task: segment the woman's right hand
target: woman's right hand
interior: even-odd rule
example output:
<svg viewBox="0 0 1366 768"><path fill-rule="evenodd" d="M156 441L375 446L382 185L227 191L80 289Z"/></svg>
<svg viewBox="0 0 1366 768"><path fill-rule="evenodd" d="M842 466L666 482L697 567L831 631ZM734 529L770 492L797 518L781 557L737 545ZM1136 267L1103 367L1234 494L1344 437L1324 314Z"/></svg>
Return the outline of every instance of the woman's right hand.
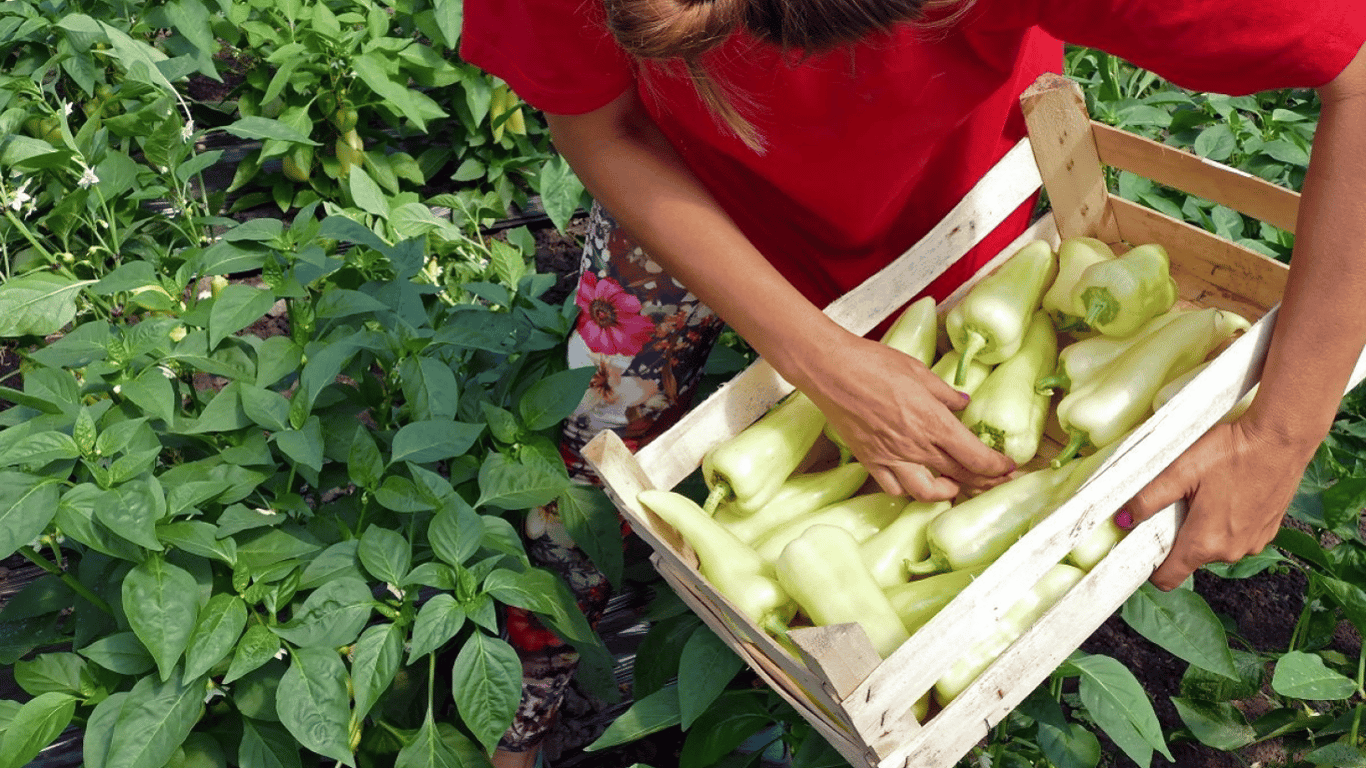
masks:
<svg viewBox="0 0 1366 768"><path fill-rule="evenodd" d="M955 498L962 487L982 490L1003 482L1016 468L1011 458L991 449L959 421L955 413L966 406L970 399L941 380L921 362L895 349L845 332L846 339L828 346L820 357L802 368L800 388L822 409L833 428L885 492L930 501Z"/></svg>

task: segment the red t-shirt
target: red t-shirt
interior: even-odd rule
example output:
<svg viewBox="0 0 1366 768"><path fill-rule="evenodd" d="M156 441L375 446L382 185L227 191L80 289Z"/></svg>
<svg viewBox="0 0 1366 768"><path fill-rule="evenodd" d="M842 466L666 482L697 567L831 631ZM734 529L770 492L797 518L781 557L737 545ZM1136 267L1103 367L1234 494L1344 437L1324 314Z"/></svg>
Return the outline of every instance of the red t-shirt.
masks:
<svg viewBox="0 0 1366 768"><path fill-rule="evenodd" d="M766 139L767 151L758 154L720 128L682 77L652 77L648 88L636 76L636 67L606 31L601 0L465 0L461 56L501 78L528 103L552 114L579 114L598 108L633 86L676 149L761 252L804 294L822 306L867 278L922 237L1025 132L1017 97L1039 74L1061 68L1061 39L1106 50L1191 89L1231 94L1325 84L1344 68L1366 38L1366 0L1186 0L977 0L960 22L945 31L926 31L907 25L833 52L795 61L773 46L738 33L705 60L718 79L758 105L747 113ZM930 288L941 299L1022 230L1029 212L1023 209Z"/></svg>

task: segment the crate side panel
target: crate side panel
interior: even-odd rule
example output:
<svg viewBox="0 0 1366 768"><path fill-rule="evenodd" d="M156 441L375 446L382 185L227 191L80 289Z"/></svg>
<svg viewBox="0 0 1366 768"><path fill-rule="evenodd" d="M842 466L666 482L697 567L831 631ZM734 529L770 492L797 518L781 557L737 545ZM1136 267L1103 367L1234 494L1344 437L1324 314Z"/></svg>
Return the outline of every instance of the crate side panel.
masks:
<svg viewBox="0 0 1366 768"><path fill-rule="evenodd" d="M1101 162L1109 166L1137 174L1160 184L1180 190L1228 207L1293 233L1295 229L1300 195L1247 173L1126 131L1094 122L1092 128Z"/></svg>
<svg viewBox="0 0 1366 768"><path fill-rule="evenodd" d="M926 724L923 738L903 744L880 763L880 768L949 768L1042 682L1150 576L1153 562L1162 560L1175 538L1178 514L1175 504L1137 527L1117 545L1112 555L1101 562L984 671L974 683Z"/></svg>

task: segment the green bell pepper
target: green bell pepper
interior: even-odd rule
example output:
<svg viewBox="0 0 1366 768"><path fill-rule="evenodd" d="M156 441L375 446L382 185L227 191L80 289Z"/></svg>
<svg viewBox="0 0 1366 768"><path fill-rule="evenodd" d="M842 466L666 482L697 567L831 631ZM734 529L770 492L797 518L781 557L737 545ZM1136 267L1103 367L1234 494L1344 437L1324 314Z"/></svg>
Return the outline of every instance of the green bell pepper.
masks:
<svg viewBox="0 0 1366 768"><path fill-rule="evenodd" d="M1075 237L1062 240L1057 251L1059 266L1058 273L1052 285L1042 298L1041 305L1060 332L1084 332L1092 330L1084 320L1086 308L1074 300L1072 290L1081 277L1084 270L1092 265L1115 258L1114 253L1106 243L1098 239L1089 237Z"/></svg>
<svg viewBox="0 0 1366 768"><path fill-rule="evenodd" d="M926 623L974 580L987 566L980 566L975 568L947 572L887 587L884 592L908 631L913 634Z"/></svg>
<svg viewBox="0 0 1366 768"><path fill-rule="evenodd" d="M1116 258L1099 262L1086 268L1071 290L1073 303L1085 309L1085 323L1106 336L1127 336L1136 332L1145 322L1171 309L1177 299L1177 287L1169 272L1169 260L1164 247L1145 243Z"/></svg>
<svg viewBox="0 0 1366 768"><path fill-rule="evenodd" d="M648 488L637 495L638 501L675 529L696 553L701 574L741 612L768 631L780 630L795 612L795 605L776 579L772 564L762 558L717 522L692 500L678 493Z"/></svg>
<svg viewBox="0 0 1366 768"><path fill-rule="evenodd" d="M784 547L810 527L818 524L835 525L848 531L860 542L865 541L894 521L910 501L906 497L889 495L882 491L853 497L800 516L776 528L754 542L753 547L760 557L771 562L776 560Z"/></svg>
<svg viewBox="0 0 1366 768"><path fill-rule="evenodd" d="M713 513L722 501L730 501L744 513L752 513L771 500L791 474L800 464L821 434L825 421L824 415L810 399L799 392L794 392L776 405L752 425L707 452L702 463L703 476L710 493L704 508Z"/></svg>
<svg viewBox="0 0 1366 768"><path fill-rule="evenodd" d="M960 420L988 446L1005 454L1020 466L1035 457L1042 438L1051 403L1049 395L1036 393L1035 381L1056 367L1058 354L1057 335L1047 313L1040 310L1034 313L1021 346L1016 353L996 367L976 391L968 405L959 414Z"/></svg>
<svg viewBox="0 0 1366 768"><path fill-rule="evenodd" d="M1032 314L1040 305L1041 298L1057 272L1056 258L1047 242L1039 240L1026 245L1014 254L998 269L978 282L946 315L945 326L952 346L962 354L953 382L954 386L962 386L966 379L967 366L975 359L990 364L1000 363L1015 353L1022 343Z"/></svg>
<svg viewBox="0 0 1366 768"><path fill-rule="evenodd" d="M768 532L795 518L851 497L866 481L869 473L859 463L853 462L822 471L794 475L786 481L771 500L756 511L747 515L734 510L731 505L723 505L717 512L714 518L743 541L751 544Z"/></svg>
<svg viewBox="0 0 1366 768"><path fill-rule="evenodd" d="M1055 389L1069 390L1083 383L1150 333L1164 326L1181 315L1185 310L1173 309L1150 320L1134 334L1124 337L1114 337L1099 335L1077 341L1064 347L1059 353L1057 366L1053 373L1040 379L1035 386L1037 392L1051 395Z"/></svg>
<svg viewBox="0 0 1366 768"><path fill-rule="evenodd" d="M1234 313L1208 308L1184 313L1153 333L1149 334L1110 363L1095 376L1066 395L1056 407L1059 423L1069 436L1069 443L1052 463L1055 467L1067 463L1084 444L1103 447L1112 443L1147 417L1156 392L1167 382L1199 364L1217 346L1237 331L1249 327L1247 321Z"/></svg>
<svg viewBox="0 0 1366 768"><path fill-rule="evenodd" d="M906 563L920 561L928 555L927 529L931 521L951 507L950 501L928 502L913 501L908 503L894 520L860 545L862 557L874 579L883 588L906 582L909 575L906 569Z"/></svg>
<svg viewBox="0 0 1366 768"><path fill-rule="evenodd" d="M775 572L779 585L795 600L802 612L817 626L857 622L865 631L880 656L885 659L909 638L909 634L886 596L868 571L860 556L859 545L847 530L833 525L814 525L785 546L775 563Z"/></svg>

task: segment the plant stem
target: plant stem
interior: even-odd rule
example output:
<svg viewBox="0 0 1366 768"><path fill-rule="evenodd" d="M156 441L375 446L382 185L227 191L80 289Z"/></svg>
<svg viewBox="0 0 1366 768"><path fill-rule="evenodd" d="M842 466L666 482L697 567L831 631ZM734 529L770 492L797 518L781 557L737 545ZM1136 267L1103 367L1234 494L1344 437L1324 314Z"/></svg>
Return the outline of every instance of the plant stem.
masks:
<svg viewBox="0 0 1366 768"><path fill-rule="evenodd" d="M25 545L18 549L18 553L51 575L56 576L75 593L88 601L98 609L112 616L114 612L107 602L73 577L63 569L36 551L31 546Z"/></svg>

